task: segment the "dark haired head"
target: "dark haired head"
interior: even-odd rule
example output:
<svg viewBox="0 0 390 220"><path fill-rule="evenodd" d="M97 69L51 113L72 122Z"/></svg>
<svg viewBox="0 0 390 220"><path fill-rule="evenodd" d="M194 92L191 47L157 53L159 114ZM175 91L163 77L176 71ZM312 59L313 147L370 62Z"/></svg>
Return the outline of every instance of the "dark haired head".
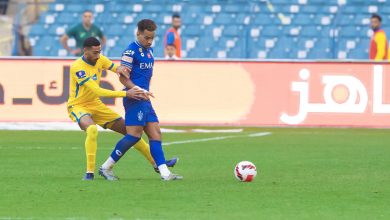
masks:
<svg viewBox="0 0 390 220"><path fill-rule="evenodd" d="M146 30L153 32L154 31L157 29L157 26L153 20L148 19L144 19L140 21L139 21L137 25L138 27L138 31L143 32Z"/></svg>
<svg viewBox="0 0 390 220"><path fill-rule="evenodd" d="M378 19L381 23L382 21L382 19L380 15L376 14L372 14L371 19L375 18Z"/></svg>
<svg viewBox="0 0 390 220"><path fill-rule="evenodd" d="M88 38L84 41L83 46L85 48L89 48L93 46L99 46L101 45L99 40L97 38L93 37L90 37Z"/></svg>
<svg viewBox="0 0 390 220"><path fill-rule="evenodd" d="M176 18L180 18L180 15L178 13L175 13L172 15L172 19Z"/></svg>

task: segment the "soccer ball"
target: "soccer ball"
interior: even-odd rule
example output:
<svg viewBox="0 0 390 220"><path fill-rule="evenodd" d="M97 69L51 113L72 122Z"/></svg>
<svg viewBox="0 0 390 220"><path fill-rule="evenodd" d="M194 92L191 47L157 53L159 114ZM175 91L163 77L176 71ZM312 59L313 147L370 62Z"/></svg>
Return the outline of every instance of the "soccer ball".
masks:
<svg viewBox="0 0 390 220"><path fill-rule="evenodd" d="M256 177L257 173L256 166L252 163L248 161L241 161L235 166L234 173L235 177L240 181L245 182L251 182Z"/></svg>

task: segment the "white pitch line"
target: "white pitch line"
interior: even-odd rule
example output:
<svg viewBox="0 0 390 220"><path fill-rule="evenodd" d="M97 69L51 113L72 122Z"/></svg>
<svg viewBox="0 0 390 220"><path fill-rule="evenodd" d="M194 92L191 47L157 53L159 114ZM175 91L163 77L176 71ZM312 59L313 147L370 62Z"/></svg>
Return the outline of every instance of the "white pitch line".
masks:
<svg viewBox="0 0 390 220"><path fill-rule="evenodd" d="M215 137L212 138L196 139L181 141L175 141L171 142L163 143L164 146L180 144L194 143L203 142L220 140L236 138L249 137L257 137L270 135L273 133L269 132L260 132L262 133L257 133L246 135L225 136Z"/></svg>
<svg viewBox="0 0 390 220"><path fill-rule="evenodd" d="M251 137L249 138L267 136L273 134L270 132L262 132L260 133L255 133L243 135L225 136L213 137L211 138L195 139L180 141L176 141L163 143L163 146L175 145L182 144L197 143L202 142L215 141L229 139L238 138ZM50 147L44 147L36 146L38 147L32 146L18 146L11 149L15 149L34 150L78 150L83 148L81 147L56 147L58 148ZM8 149L8 148L4 146L0 146L0 150L3 149ZM98 147L100 149L113 149L114 147L110 148Z"/></svg>

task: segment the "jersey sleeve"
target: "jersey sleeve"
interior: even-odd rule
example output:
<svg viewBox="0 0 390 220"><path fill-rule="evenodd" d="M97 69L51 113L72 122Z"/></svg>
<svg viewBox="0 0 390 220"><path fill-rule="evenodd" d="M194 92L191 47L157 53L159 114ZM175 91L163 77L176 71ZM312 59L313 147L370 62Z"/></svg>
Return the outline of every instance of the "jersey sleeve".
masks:
<svg viewBox="0 0 390 220"><path fill-rule="evenodd" d="M175 40L175 37L173 32L169 32L167 35L166 42L167 45L173 45Z"/></svg>
<svg viewBox="0 0 390 220"><path fill-rule="evenodd" d="M104 35L102 31L99 27L97 27L98 33L99 38L101 39L105 36Z"/></svg>
<svg viewBox="0 0 390 220"><path fill-rule="evenodd" d="M77 28L78 27L74 26L70 28L66 31L66 35L70 37L74 37L76 34Z"/></svg>
<svg viewBox="0 0 390 220"><path fill-rule="evenodd" d="M135 51L131 49L129 49L125 50L122 54L121 61L121 65L125 66L131 69L132 69L134 61L134 57Z"/></svg>
<svg viewBox="0 0 390 220"><path fill-rule="evenodd" d="M111 71L116 72L117 66L117 65L108 58L102 55L99 56L101 56L100 59L102 59L102 68L106 70L110 70Z"/></svg>
<svg viewBox="0 0 390 220"><path fill-rule="evenodd" d="M82 86L88 87L88 89L98 96L101 97L126 97L126 91L115 91L102 88L93 80L88 80L81 84L79 85Z"/></svg>

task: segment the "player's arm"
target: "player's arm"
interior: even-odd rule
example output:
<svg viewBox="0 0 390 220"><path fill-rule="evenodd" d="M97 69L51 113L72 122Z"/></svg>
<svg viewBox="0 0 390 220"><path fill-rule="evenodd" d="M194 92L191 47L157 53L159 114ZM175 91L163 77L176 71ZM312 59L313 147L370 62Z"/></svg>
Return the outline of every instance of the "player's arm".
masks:
<svg viewBox="0 0 390 220"><path fill-rule="evenodd" d="M124 66L119 66L117 65L108 58L102 55L101 55L100 59L101 59L103 63L102 67L103 69L112 71L116 73L120 76L122 76L126 78L129 78L131 69Z"/></svg>
<svg viewBox="0 0 390 220"><path fill-rule="evenodd" d="M375 37L375 41L377 45L377 53L375 57L375 61L379 61L383 60L383 58L385 54L386 42L386 38L384 33L377 33Z"/></svg>
<svg viewBox="0 0 390 220"><path fill-rule="evenodd" d="M80 86L85 86L91 91L95 94L100 97L126 97L137 100L146 99L144 93L145 92L140 89L135 87L129 90L125 91L115 91L102 88L98 86L98 84L89 78L88 78L83 81L85 83L80 84Z"/></svg>
<svg viewBox="0 0 390 220"><path fill-rule="evenodd" d="M135 52L134 51L129 49L129 50L124 51L121 58L121 64L118 68L122 67L128 70L129 74L131 74L131 71L133 66L134 60L134 56ZM143 91L146 98L149 99L149 95L150 96L154 97L153 94L146 90L138 87L138 86L134 84L130 78L130 77L127 78L125 74L121 74L119 78L120 82L127 88L131 89L134 88L138 88L142 90Z"/></svg>
<svg viewBox="0 0 390 220"><path fill-rule="evenodd" d="M74 36L76 33L76 27L74 27L70 29L60 38L60 41L64 48L66 49L68 53L75 55L80 52L81 52L80 49L81 48L77 48L73 50L68 46L67 42L69 38L70 37Z"/></svg>
<svg viewBox="0 0 390 220"><path fill-rule="evenodd" d="M69 38L70 37L66 34L64 34L60 39L60 41L64 48L69 52L71 51L71 49L68 45L67 42Z"/></svg>

